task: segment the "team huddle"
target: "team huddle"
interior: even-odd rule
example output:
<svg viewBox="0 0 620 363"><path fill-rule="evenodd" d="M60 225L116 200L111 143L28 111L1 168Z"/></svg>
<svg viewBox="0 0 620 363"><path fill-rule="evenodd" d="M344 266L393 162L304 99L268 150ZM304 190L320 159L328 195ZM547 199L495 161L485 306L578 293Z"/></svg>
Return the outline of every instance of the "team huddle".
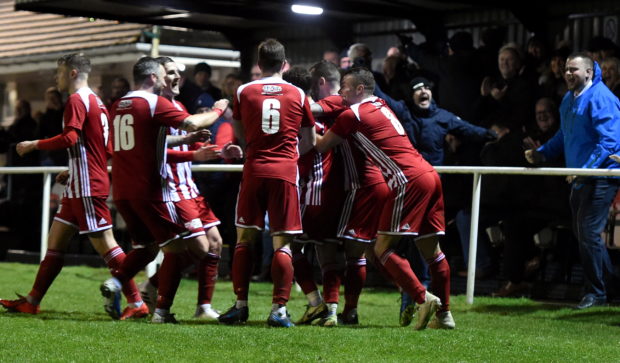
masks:
<svg viewBox="0 0 620 363"><path fill-rule="evenodd" d="M271 267L273 286L272 308L266 323L277 328L295 326L286 308L294 279L308 298L307 310L296 323L323 326L358 323L357 304L366 276L366 259L416 302L401 317L401 325L409 325L415 316L415 329L456 327L449 309L450 289L450 267L438 243L445 230L442 189L438 174L412 146L399 120L383 100L373 95L375 83L372 73L364 68L353 68L342 75L335 65L324 61L312 66L305 76L282 71L286 63L284 46L274 39L267 39L258 46L258 64L263 78L240 86L234 98L232 118L237 145L211 145L209 132L204 130L218 120L229 106L227 100L218 100L208 112L191 115L175 98L179 93L180 73L172 58L141 58L133 68L135 89L116 101L108 111L88 85L89 59L77 53L59 58L56 78L59 90L70 93L63 119L63 133L53 138L18 143L19 156L35 150L69 150L69 172L60 174L56 180L67 183L62 202L50 229L47 254L41 263L31 293L14 300L0 300L0 304L9 311L36 314L44 295L63 266L64 252L75 233L86 234L109 268L112 276L100 286L106 312L114 319L146 318L150 313L152 323L177 323L171 308L184 268L195 263L198 282L196 318L216 319L223 324L243 324L249 319L248 296L254 258L253 253L268 214L274 252ZM191 179L191 162L221 158L231 159L246 157L236 208L237 241L231 270L236 303L221 315L211 306L222 246L217 219ZM402 236L411 236L430 267L432 295L417 278L407 260L397 255L393 249ZM112 217L105 203L110 188L107 167L107 160L111 157L113 202L127 225L133 248L126 255L112 235ZM138 286L132 278L158 255L160 248L165 258L157 274ZM319 292L304 251L314 245L322 271L323 291ZM338 315L339 289L344 284L344 310ZM121 293L128 304L121 312ZM309 87L298 79L310 79ZM339 270L344 258L345 272Z"/></svg>

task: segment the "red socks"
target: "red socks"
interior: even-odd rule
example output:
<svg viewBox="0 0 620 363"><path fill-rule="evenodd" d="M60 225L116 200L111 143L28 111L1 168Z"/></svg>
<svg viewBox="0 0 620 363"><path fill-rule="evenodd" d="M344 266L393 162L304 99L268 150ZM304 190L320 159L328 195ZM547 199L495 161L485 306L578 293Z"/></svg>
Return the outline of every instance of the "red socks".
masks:
<svg viewBox="0 0 620 363"><path fill-rule="evenodd" d="M426 290L424 286L421 284L412 270L407 260L399 256L393 251L393 250L387 249L380 258L380 261L392 278L394 282L410 295L416 302L420 304L425 302L425 294Z"/></svg>
<svg viewBox="0 0 620 363"><path fill-rule="evenodd" d="M359 259L351 259L347 260L346 270L344 282L345 305L343 313L346 313L357 308L359 298L366 279L366 258L361 258Z"/></svg>
<svg viewBox="0 0 620 363"><path fill-rule="evenodd" d="M182 276L182 270L184 266L182 254L176 253L164 253L164 259L161 266L159 277L159 283L157 303L157 308L169 310L172 304Z"/></svg>
<svg viewBox="0 0 620 363"><path fill-rule="evenodd" d="M210 304L211 302L216 282L218 270L218 265L221 257L212 253L208 253L208 255L199 263L197 272L198 276L198 305L206 304Z"/></svg>
<svg viewBox="0 0 620 363"><path fill-rule="evenodd" d="M308 261L305 255L300 251L293 254L293 264L295 281L299 284L304 294L308 294L319 289L314 281L312 271L312 267Z"/></svg>
<svg viewBox="0 0 620 363"><path fill-rule="evenodd" d="M289 248L280 248L274 251L272 260L271 271L273 283L273 296L272 303L275 304L285 305L289 300L293 279L293 268L291 252Z"/></svg>
<svg viewBox="0 0 620 363"><path fill-rule="evenodd" d="M440 311L449 311L450 289L450 268L444 254L441 252L435 258L427 260L429 267L431 278L431 284L432 290L441 300L442 305Z"/></svg>
<svg viewBox="0 0 620 363"><path fill-rule="evenodd" d="M111 272L118 269L126 258L125 254L121 247L117 246L107 251L103 258ZM138 301L142 301L139 291L133 279L131 279L122 285L122 291L128 302L129 303L134 303Z"/></svg>
<svg viewBox="0 0 620 363"><path fill-rule="evenodd" d="M56 250L48 249L45 257L40 264L31 292L29 294L32 298L40 302L55 279L62 269L64 262L64 253Z"/></svg>
<svg viewBox="0 0 620 363"><path fill-rule="evenodd" d="M339 297L339 291L341 283L341 277L340 272L337 264L329 264L322 266L323 282L323 298L326 303L338 303Z"/></svg>
<svg viewBox="0 0 620 363"><path fill-rule="evenodd" d="M234 252L232 268L232 275L234 292L237 296L237 300L248 300L248 293L250 280L253 269L253 264L252 252L250 248L247 244L237 244Z"/></svg>

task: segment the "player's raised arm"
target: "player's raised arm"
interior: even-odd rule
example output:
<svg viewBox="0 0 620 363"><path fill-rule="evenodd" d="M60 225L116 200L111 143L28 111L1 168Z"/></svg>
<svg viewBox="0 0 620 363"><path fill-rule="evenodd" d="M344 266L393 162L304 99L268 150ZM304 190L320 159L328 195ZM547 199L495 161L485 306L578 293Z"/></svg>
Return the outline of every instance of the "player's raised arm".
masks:
<svg viewBox="0 0 620 363"><path fill-rule="evenodd" d="M194 131L199 129L208 127L215 123L228 107L229 101L225 99L221 99L216 101L211 111L204 113L196 114L188 116L178 128L189 131Z"/></svg>

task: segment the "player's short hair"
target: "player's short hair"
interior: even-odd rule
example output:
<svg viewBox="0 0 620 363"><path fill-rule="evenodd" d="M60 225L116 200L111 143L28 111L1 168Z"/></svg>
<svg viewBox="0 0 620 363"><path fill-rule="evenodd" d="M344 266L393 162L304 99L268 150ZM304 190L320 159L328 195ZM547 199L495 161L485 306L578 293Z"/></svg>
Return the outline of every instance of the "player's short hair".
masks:
<svg viewBox="0 0 620 363"><path fill-rule="evenodd" d="M283 79L288 82L300 88L305 92L308 93L312 85L310 72L304 67L298 66L293 66L287 71L282 75Z"/></svg>
<svg viewBox="0 0 620 363"><path fill-rule="evenodd" d="M137 61L133 68L133 76L135 85L140 85L152 74L157 74L161 65L156 59L148 56L145 56Z"/></svg>
<svg viewBox="0 0 620 363"><path fill-rule="evenodd" d="M59 66L63 65L71 69L75 69L78 73L78 77L85 78L91 71L91 65L90 61L88 57L82 53L71 53L73 54L62 55L57 61L57 65Z"/></svg>
<svg viewBox="0 0 620 363"><path fill-rule="evenodd" d="M590 55L588 53L584 52L575 52L570 54L567 58L567 60L571 60L577 58L582 58L587 68L594 70L594 61Z"/></svg>
<svg viewBox="0 0 620 363"><path fill-rule="evenodd" d="M156 58L155 59L159 64L164 65L168 63L174 63L175 61L170 57L165 56L161 56Z"/></svg>
<svg viewBox="0 0 620 363"><path fill-rule="evenodd" d="M258 59L257 63L262 72L276 73L280 71L282 64L286 59L284 46L280 42L273 38L269 38L260 43L258 47Z"/></svg>
<svg viewBox="0 0 620 363"><path fill-rule="evenodd" d="M325 60L323 60L310 67L309 71L311 75L312 79L312 85L316 84L321 77L325 78L329 82L339 82L341 78L340 70L337 65Z"/></svg>
<svg viewBox="0 0 620 363"><path fill-rule="evenodd" d="M355 86L360 84L364 85L365 91L368 94L373 94L375 87L375 80L373 74L368 69L361 67L357 67L349 69L345 72L342 77L350 76L355 79Z"/></svg>

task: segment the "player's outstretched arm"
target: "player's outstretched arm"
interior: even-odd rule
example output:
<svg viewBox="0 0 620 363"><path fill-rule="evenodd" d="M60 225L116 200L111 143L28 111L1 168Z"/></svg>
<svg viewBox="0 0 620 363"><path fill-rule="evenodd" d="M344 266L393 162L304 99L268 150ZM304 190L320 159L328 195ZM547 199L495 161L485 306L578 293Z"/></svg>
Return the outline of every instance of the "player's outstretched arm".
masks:
<svg viewBox="0 0 620 363"><path fill-rule="evenodd" d="M168 147L171 147L183 145L191 145L198 142L210 142L211 133L209 130L203 129L183 135L175 135L177 136L169 135L166 138L166 140Z"/></svg>
<svg viewBox="0 0 620 363"><path fill-rule="evenodd" d="M19 156L23 156L35 150L56 150L65 149L76 144L79 137L78 133L73 127L66 127L63 131L63 133L51 138L46 139L22 141L16 145L16 150Z"/></svg>
<svg viewBox="0 0 620 363"><path fill-rule="evenodd" d="M221 99L216 101L211 111L204 113L196 114L188 116L184 121L178 128L189 131L193 131L211 126L224 112L228 108L229 101L225 99Z"/></svg>
<svg viewBox="0 0 620 363"><path fill-rule="evenodd" d="M317 136L317 140L316 142L315 149L321 153L323 153L331 149L344 141L344 139L336 134L330 130L323 136Z"/></svg>
<svg viewBox="0 0 620 363"><path fill-rule="evenodd" d="M309 151L316 145L316 140L317 136L314 126L309 126L307 127L302 127L299 132L301 139L299 145L299 151L301 155L305 154Z"/></svg>

